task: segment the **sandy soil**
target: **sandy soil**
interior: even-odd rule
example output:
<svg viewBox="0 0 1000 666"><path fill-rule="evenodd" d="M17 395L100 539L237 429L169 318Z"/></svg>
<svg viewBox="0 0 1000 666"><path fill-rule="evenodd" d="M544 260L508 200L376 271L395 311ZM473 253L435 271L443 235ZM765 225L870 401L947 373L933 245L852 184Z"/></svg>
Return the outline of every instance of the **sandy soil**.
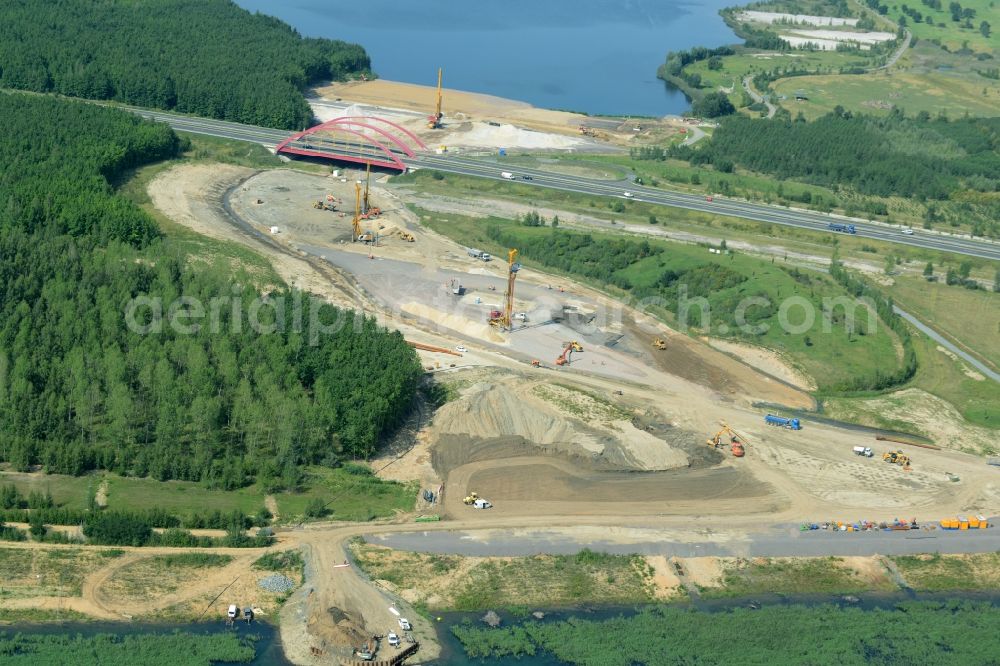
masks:
<svg viewBox="0 0 1000 666"><path fill-rule="evenodd" d="M473 119L510 123L539 130L579 135L578 126L588 124L588 117L584 115L536 108L527 103L482 94L465 92L444 88L442 97L443 103L444 123L463 122ZM373 81L338 83L316 90L324 98L330 100L339 98L376 106L422 111L429 114L434 108L436 96L436 87L396 82L378 79Z"/></svg>
<svg viewBox="0 0 1000 666"><path fill-rule="evenodd" d="M706 340L711 346L735 357L747 364L765 373L806 391L813 391L817 388L814 380L804 372L797 369L784 359L775 351L743 343L712 338Z"/></svg>

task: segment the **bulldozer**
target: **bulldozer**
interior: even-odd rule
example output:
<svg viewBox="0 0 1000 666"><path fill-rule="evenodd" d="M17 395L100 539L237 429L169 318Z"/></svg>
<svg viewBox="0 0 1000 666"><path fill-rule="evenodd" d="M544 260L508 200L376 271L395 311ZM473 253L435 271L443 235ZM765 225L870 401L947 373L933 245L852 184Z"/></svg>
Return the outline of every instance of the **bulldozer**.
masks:
<svg viewBox="0 0 1000 666"><path fill-rule="evenodd" d="M892 464L897 464L904 467L910 466L910 459L900 450L886 452L883 456L883 460Z"/></svg>
<svg viewBox="0 0 1000 666"><path fill-rule="evenodd" d="M476 492L472 492L462 500L465 505L473 505L478 498L478 494Z"/></svg>
<svg viewBox="0 0 1000 666"><path fill-rule="evenodd" d="M411 232L405 231L400 231L400 237L402 241L409 242L415 242L415 238Z"/></svg>
<svg viewBox="0 0 1000 666"><path fill-rule="evenodd" d="M659 350L665 350L667 347L666 343L661 338L657 337L652 341L653 347Z"/></svg>
<svg viewBox="0 0 1000 666"><path fill-rule="evenodd" d="M324 204L323 200L318 200L314 202L313 207L315 209L321 210L324 208Z"/></svg>

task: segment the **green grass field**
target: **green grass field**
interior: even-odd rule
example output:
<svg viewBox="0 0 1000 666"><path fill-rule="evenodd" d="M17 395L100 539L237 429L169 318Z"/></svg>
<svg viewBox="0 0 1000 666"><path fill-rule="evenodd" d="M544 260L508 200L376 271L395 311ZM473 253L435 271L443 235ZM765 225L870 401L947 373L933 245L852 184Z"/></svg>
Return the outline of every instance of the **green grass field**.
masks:
<svg viewBox="0 0 1000 666"><path fill-rule="evenodd" d="M931 555L899 556L892 558L903 577L911 588L921 591L978 590L1000 588L1000 553L984 553L967 555Z"/></svg>
<svg viewBox="0 0 1000 666"><path fill-rule="evenodd" d="M665 251L635 262L614 272L614 279L627 279L635 290L650 289L664 271L711 270L725 274L742 276L743 282L714 292L708 298L718 314L713 316L711 334L730 338L737 332L729 330L731 323L726 316L740 299L753 295L761 296L777 306L784 299L797 296L817 305L821 298L842 295L842 290L824 275L805 271L795 277L773 262L739 253L722 256L709 254L706 247L650 239L650 246ZM757 344L785 352L810 375L817 378L821 387L832 387L851 377L868 374L875 369L890 373L897 365L894 338L887 326L876 324L875 334L849 336L843 328L833 325L828 332L821 331L819 315L813 327L797 333L785 333L773 313L766 321L768 331L746 338ZM489 226L499 226L516 239L527 241L552 233L552 229L524 227L499 218L479 219L436 213L424 216L428 226L463 243L499 252L502 248L486 234ZM522 254L522 260L529 268L535 266L558 275L560 271ZM669 308L653 310L669 324L677 325L675 314ZM615 233L592 233L595 243L620 237ZM621 290L596 281L589 281L616 296L624 295ZM694 309L690 323L700 326L699 310ZM789 316L791 324L801 323L800 319Z"/></svg>
<svg viewBox="0 0 1000 666"><path fill-rule="evenodd" d="M224 512L238 510L248 515L254 514L264 506L264 493L255 486L229 491L210 489L197 482L175 481L162 482L150 479L137 479L106 475L108 483L108 508L123 510L142 510L158 508L180 515L209 512L217 509Z"/></svg>
<svg viewBox="0 0 1000 666"><path fill-rule="evenodd" d="M939 332L1000 371L1000 293L984 290L972 291L959 286L948 286L943 281L929 282L920 277L897 277L887 291L901 307L931 325ZM946 270L939 266L936 271L941 279Z"/></svg>
<svg viewBox="0 0 1000 666"><path fill-rule="evenodd" d="M909 3L910 8L919 11L923 18L922 22L916 23L911 16L906 16L906 27L920 40L935 40L952 51L959 50L964 45L976 52L996 52L1000 47L1000 37L997 33L1000 28L1000 5L993 0L960 0L961 7L975 10L975 16L969 20L967 26L965 20L954 22L949 9L950 2L942 2L941 10L935 10L920 2ZM901 8L908 3L895 3L885 2L889 9L886 16L896 23L904 15ZM992 28L990 37L985 36L979 31L980 23L985 20ZM926 22L928 14L934 20L930 23Z"/></svg>
<svg viewBox="0 0 1000 666"><path fill-rule="evenodd" d="M894 72L860 75L825 75L788 78L775 81L772 86L776 93L788 97L780 103L795 116L800 112L810 120L826 114L839 105L856 112L872 115L886 115L894 106L902 109L910 116L924 110L935 116L942 112L952 118L960 117L966 113L976 116L1000 116L1000 82L970 75L939 73ZM807 101L794 101L793 96L798 89L809 95Z"/></svg>
<svg viewBox="0 0 1000 666"><path fill-rule="evenodd" d="M840 558L823 558L773 559L748 561L740 560L726 564L720 586L699 588L702 597L711 598L743 597L760 594L800 594L804 590L817 594L841 594L874 591L892 591L896 586L886 577L874 581L861 578L856 571L844 565Z"/></svg>
<svg viewBox="0 0 1000 666"><path fill-rule="evenodd" d="M307 468L303 492L289 493L279 493L275 495L282 522L289 522L305 518L306 510L311 501L318 500L328 503L326 519L351 521L365 521L391 516L399 512L411 511L414 507L419 487L416 482L404 483L382 480L370 475L349 473L346 468L333 469L318 467Z"/></svg>

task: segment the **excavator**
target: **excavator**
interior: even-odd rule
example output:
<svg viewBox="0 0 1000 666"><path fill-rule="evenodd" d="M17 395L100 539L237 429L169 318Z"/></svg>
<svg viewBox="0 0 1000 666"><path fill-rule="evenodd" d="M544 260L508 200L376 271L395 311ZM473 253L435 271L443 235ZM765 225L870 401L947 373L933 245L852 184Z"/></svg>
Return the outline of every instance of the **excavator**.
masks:
<svg viewBox="0 0 1000 666"><path fill-rule="evenodd" d="M558 366L566 365L571 363L571 357L573 352L583 352L583 347L576 341L571 341L564 344L564 349L561 355L556 359L555 364Z"/></svg>
<svg viewBox="0 0 1000 666"><path fill-rule="evenodd" d="M462 500L465 505L473 505L478 498L478 494L476 492L472 492Z"/></svg>
<svg viewBox="0 0 1000 666"><path fill-rule="evenodd" d="M886 452L883 456L883 460L892 464L897 464L903 467L910 467L910 459L900 450Z"/></svg>
<svg viewBox="0 0 1000 666"><path fill-rule="evenodd" d="M441 118L443 117L442 108L442 76L443 72L442 68L439 67L435 112L427 117L427 123L428 129L441 129Z"/></svg>
<svg viewBox="0 0 1000 666"><path fill-rule="evenodd" d="M652 342L653 346L658 350L665 350L667 347L666 343L661 338L657 337Z"/></svg>
<svg viewBox="0 0 1000 666"><path fill-rule="evenodd" d="M717 449L722 447L722 441L723 435L729 434L731 452L734 457L741 457L745 456L745 444L748 440L746 437L738 433L726 423L720 421L720 425L722 425L722 429L711 438L707 440L707 444Z"/></svg>

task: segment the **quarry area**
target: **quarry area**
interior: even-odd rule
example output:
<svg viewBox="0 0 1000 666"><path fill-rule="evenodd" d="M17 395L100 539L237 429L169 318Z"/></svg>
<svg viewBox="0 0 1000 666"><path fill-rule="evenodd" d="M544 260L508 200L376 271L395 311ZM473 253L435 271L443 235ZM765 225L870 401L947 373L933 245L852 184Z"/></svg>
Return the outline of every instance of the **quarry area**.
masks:
<svg viewBox="0 0 1000 666"><path fill-rule="evenodd" d="M901 447L874 440L872 432L809 419L800 430L766 424L768 411L812 409L812 380L768 351L726 342L712 344L676 332L580 283L523 267L517 274L508 328L489 324L504 309L510 269L506 256L485 258L425 227L408 205L418 196L355 169L324 175L289 169L261 170L194 164L177 166L157 176L148 187L153 205L176 222L204 234L237 242L268 256L282 279L338 304L355 308L398 330L416 347L428 376L448 397L420 426L411 443L384 452L372 465L386 478L419 482L422 489L415 513L379 526L314 524L281 533L281 545L304 550L306 582L283 607L281 625L284 645L312 646L324 654L340 654L372 632L392 625L410 602L449 604L449 583L371 584L351 567L334 568L360 552L347 541L358 537L399 547L378 558L410 558L428 547L421 534L473 558L526 548L545 553L557 543L573 552L588 546L708 555L679 563L651 553L644 567L653 572L636 587L653 599L671 598L727 578L726 570L761 549L788 556L811 554L796 526L826 523L825 537L836 521L918 519L926 526L946 516L1000 514L1000 482L980 458L952 449L905 448L912 461L906 465L883 462L882 452ZM427 657L434 656L433 627L411 610L407 611ZM881 581L881 564L861 560L842 565L852 576ZM355 200L366 185L371 206L380 210L353 227ZM301 663L324 663L305 647L289 657ZM465 204L438 197L438 210ZM874 457L854 454L855 448L873 447ZM985 540L955 547L976 551Z"/></svg>

